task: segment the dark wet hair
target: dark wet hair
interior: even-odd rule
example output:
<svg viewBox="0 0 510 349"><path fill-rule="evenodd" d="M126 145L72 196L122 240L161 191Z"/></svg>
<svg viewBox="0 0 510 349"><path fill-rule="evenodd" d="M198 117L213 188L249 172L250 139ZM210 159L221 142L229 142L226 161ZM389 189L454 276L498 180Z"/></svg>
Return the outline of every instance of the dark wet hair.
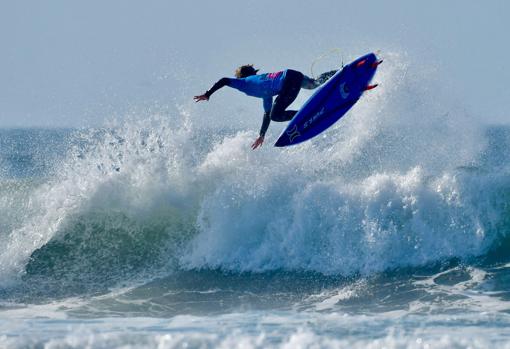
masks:
<svg viewBox="0 0 510 349"><path fill-rule="evenodd" d="M250 65L243 65L236 69L235 74L236 77L239 78L244 78L249 76L254 75L259 71L253 67L253 64L248 64Z"/></svg>

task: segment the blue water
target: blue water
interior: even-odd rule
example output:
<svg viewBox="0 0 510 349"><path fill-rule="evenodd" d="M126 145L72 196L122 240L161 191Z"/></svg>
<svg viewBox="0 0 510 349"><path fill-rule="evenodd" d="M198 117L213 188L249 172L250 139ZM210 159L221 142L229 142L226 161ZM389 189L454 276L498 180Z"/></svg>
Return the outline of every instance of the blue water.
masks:
<svg viewBox="0 0 510 349"><path fill-rule="evenodd" d="M249 147L256 134L252 129L218 123L204 126L192 106L162 115L150 114L110 123L107 127L82 129L22 129L0 130L0 348L269 348L508 348L510 344L510 258L508 233L510 225L510 127L482 124L462 111L402 74L398 57L390 57L377 80L384 83L379 90L366 96L346 117L323 136L284 151L266 145L258 152ZM276 137L280 131L276 128L267 137Z"/></svg>

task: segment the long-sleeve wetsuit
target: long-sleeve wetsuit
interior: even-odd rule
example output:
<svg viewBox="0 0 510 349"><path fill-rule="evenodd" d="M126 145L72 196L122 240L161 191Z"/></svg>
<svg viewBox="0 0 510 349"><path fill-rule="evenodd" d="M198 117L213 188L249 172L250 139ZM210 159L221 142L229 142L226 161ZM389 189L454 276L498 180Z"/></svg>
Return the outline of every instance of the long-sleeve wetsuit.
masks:
<svg viewBox="0 0 510 349"><path fill-rule="evenodd" d="M278 95L280 92L287 72L286 70L273 73L269 73L249 76L245 78L222 78L211 87L205 94L208 98L216 91L224 86L228 86L236 89L250 96L258 97L263 99L264 119L260 132L261 137L264 135L270 123L265 120L269 118L273 103L273 96Z"/></svg>
<svg viewBox="0 0 510 349"><path fill-rule="evenodd" d="M264 116L260 132L260 136L264 136L269 126L271 120L278 121L289 121L297 111L287 111L285 110L295 99L301 87L311 89L318 87L337 71L334 71L322 74L319 78L315 79L308 78L299 72L292 70L279 71L279 72L254 75L249 76L245 78L228 78L224 77L214 84L205 94L208 98L216 91L224 86L228 86L236 89L250 96L258 97L263 99ZM277 97L273 105L273 96Z"/></svg>

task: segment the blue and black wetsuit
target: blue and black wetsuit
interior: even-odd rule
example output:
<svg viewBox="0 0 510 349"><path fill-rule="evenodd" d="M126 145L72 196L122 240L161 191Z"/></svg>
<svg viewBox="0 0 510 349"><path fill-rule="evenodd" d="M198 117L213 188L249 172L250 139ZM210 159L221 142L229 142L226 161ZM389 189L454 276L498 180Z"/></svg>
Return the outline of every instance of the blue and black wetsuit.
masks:
<svg viewBox="0 0 510 349"><path fill-rule="evenodd" d="M208 98L217 90L224 86L228 86L236 89L250 96L258 97L263 99L264 116L260 132L260 136L264 136L269 126L271 120L279 122L290 121L297 112L296 110L285 110L296 98L301 88L313 89L317 87L333 75L336 71L325 73L316 79L312 79L305 76L300 72L289 69L283 71L249 76L244 78L222 78L209 89L205 94ZM273 103L273 96L277 96L276 97Z"/></svg>

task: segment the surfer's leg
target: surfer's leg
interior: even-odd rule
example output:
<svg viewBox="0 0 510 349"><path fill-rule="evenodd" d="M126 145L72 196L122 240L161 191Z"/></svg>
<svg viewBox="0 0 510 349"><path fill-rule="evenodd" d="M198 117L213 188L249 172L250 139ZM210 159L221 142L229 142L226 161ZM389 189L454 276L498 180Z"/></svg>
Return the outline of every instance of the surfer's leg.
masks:
<svg viewBox="0 0 510 349"><path fill-rule="evenodd" d="M338 70L331 70L333 71L326 72L322 74L317 78L316 79L317 83L318 81L319 85L321 85L331 78Z"/></svg>
<svg viewBox="0 0 510 349"><path fill-rule="evenodd" d="M331 70L333 71L326 72L322 74L318 77L315 79L311 78L307 76L304 76L301 87L305 89L314 89L318 87L324 83L330 78L338 71L336 70Z"/></svg>
<svg viewBox="0 0 510 349"><path fill-rule="evenodd" d="M294 116L297 112L297 110L283 110L285 111L281 111L278 113L273 115L273 113L271 113L271 120L278 122L281 122L290 121Z"/></svg>
<svg viewBox="0 0 510 349"><path fill-rule="evenodd" d="M301 88L302 88L310 90L317 88L319 85L316 80L307 76L304 76L302 81Z"/></svg>
<svg viewBox="0 0 510 349"><path fill-rule="evenodd" d="M287 121L291 120L293 116L297 113L297 111L291 110L285 110L296 98L301 88L303 79L303 74L297 71L292 70L288 70L284 81L282 89L276 98L274 102L272 107L270 116L271 120L280 122Z"/></svg>

